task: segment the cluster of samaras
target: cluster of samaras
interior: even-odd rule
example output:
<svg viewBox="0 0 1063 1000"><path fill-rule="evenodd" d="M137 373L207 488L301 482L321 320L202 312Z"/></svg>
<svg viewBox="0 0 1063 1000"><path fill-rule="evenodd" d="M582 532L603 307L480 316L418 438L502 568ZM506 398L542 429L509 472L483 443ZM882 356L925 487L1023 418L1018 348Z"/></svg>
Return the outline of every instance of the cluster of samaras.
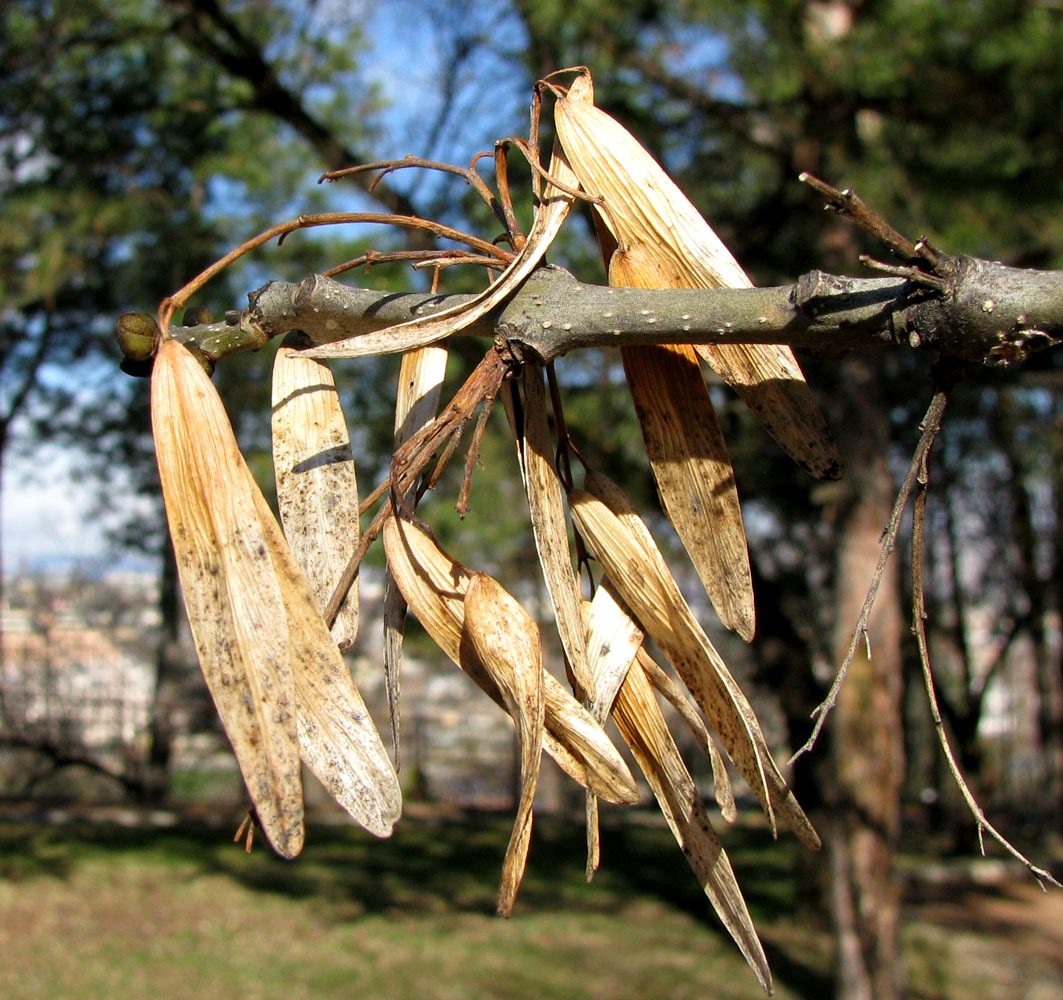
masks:
<svg viewBox="0 0 1063 1000"><path fill-rule="evenodd" d="M612 716L708 897L766 988L771 975L733 873L657 702L660 693L679 708L712 761L716 799L726 819L735 814L725 757L758 797L773 826L780 817L811 847L819 841L770 754L755 713L685 601L646 525L616 485L591 469L577 489L558 392L548 393L546 371L532 364L518 365L494 347L451 403L438 410L447 336L501 304L540 262L577 196L595 206L611 284L652 288L749 286L746 275L700 215L634 138L594 105L590 76L583 70L567 90L552 84L557 141L547 170L536 165L536 131L523 147L545 187L528 237L517 230L501 173L499 186L512 254L500 276L469 305L363 338L312 347L282 346L277 354L273 390L274 457L283 533L243 461L217 392L192 353L166 335L169 313L165 309L152 386L152 413L165 501L190 620L205 677L237 756L261 828L279 854L294 857L303 841L302 762L308 766L352 817L375 835L388 835L402 808L396 773L341 656L358 626L356 568L370 540L382 537L389 577L385 617L388 670L394 675L407 606L442 650L514 719L521 746L522 788L499 891L498 911L509 914L524 872L532 824L532 803L543 749L588 792L589 872L597 866L597 798L620 804L637 801L637 784L602 726ZM700 367L699 355L733 387L785 449L816 476L836 476L839 464L829 435L789 348L753 345L621 347L624 366L663 505L724 624L749 640L755 630L749 560L732 469ZM485 413L500 395L513 432L537 546L573 691L545 670L537 623L495 579L452 560L413 513L419 493L437 480L465 424L481 402ZM330 371L319 360L395 349L405 350L397 401L396 450L382 505L369 531L359 533L359 503L349 436ZM581 550L601 567L593 593L585 595L571 554L570 526ZM702 714L642 646L651 637L689 691Z"/></svg>

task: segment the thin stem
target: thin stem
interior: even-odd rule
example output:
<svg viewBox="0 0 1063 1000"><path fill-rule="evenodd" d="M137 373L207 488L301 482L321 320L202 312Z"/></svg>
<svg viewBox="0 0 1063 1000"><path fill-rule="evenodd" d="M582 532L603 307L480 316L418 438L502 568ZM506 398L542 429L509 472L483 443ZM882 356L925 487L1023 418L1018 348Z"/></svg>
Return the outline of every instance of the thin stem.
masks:
<svg viewBox="0 0 1063 1000"><path fill-rule="evenodd" d="M925 627L926 614L923 578L925 508L929 482L928 463L932 437L921 455L913 508L912 549L912 593L913 629L917 642L921 667L931 715L938 741L944 754L948 768L977 824L980 848L984 856L985 852L983 835L987 832L1036 877L1042 889L1046 891L1046 882L1063 888L1051 874L1034 864L1016 848L989 822L974 796L958 764L943 722L932 673Z"/></svg>
<svg viewBox="0 0 1063 1000"><path fill-rule="evenodd" d="M876 213L872 211L852 189L839 189L806 172L802 172L798 179L812 188L827 199L828 206L840 214L849 216L855 224L877 238L899 257L907 262L913 262L921 258L917 245L905 237Z"/></svg>
<svg viewBox="0 0 1063 1000"><path fill-rule="evenodd" d="M344 177L379 170L378 176L369 184L367 191L371 193L387 174L403 169L413 168L435 170L460 176L468 183L502 221L496 197L475 169L475 164L481 156L491 154L479 154L472 159L468 167L462 167L444 162L425 159L408 154L403 158L356 165L329 171L321 175L317 183L334 182Z"/></svg>
<svg viewBox="0 0 1063 1000"><path fill-rule="evenodd" d="M506 154L509 144L506 140L500 140L495 143L495 147L493 155L497 186L504 220L509 233L511 242L515 250L520 251L526 242L526 237L522 230L516 217L511 196L508 175L508 159Z"/></svg>
<svg viewBox="0 0 1063 1000"><path fill-rule="evenodd" d="M441 268L464 264L471 264L500 269L504 266L503 261L495 256L487 256L461 250L439 250L383 251L370 250L361 256L319 272L324 276L332 277L361 266L366 265L367 270L376 264L412 262L412 266L416 269L427 267Z"/></svg>
<svg viewBox="0 0 1063 1000"><path fill-rule="evenodd" d="M253 237L220 258L189 281L183 287L160 303L158 317L162 336L167 336L172 315L194 294L210 280L241 257L276 238L281 242L287 235L298 230L322 226L353 223L382 224L424 230L437 237L456 240L508 263L512 255L489 242L446 225L417 217L384 213L349 213L337 212L300 216L275 225Z"/></svg>
<svg viewBox="0 0 1063 1000"><path fill-rule="evenodd" d="M813 711L812 717L816 719L812 732L806 743L790 757L790 765L813 748L822 730L828 715L835 705L841 687L861 642L869 643L868 628L870 615L874 605L885 568L895 546L903 513L923 464L925 456L938 432L948 397L944 390L935 393L921 425L923 431L896 499L882 541L882 549L857 623L845 656L826 697Z"/></svg>

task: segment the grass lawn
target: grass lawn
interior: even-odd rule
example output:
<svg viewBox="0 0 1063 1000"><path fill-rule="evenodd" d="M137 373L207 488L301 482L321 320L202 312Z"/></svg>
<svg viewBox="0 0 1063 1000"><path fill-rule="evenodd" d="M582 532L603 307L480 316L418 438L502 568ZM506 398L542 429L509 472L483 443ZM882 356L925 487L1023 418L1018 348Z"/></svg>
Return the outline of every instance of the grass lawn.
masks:
<svg viewBox="0 0 1063 1000"><path fill-rule="evenodd" d="M377 841L355 829L310 822L307 847L297 862L283 862L262 848L247 856L220 830L186 825L171 830L71 824L58 827L0 822L0 996L8 1000L144 1000L285 1000L338 998L476 1000L647 998L734 1000L763 996L751 972L721 930L665 828L641 823L605 827L602 871L590 887L583 880L583 832L578 826L538 821L529 869L512 921L493 916L494 892L509 830L508 817L476 815L463 819L404 818L390 841ZM905 931L906 960L913 1000L1059 1000L1063 995L1063 893L1046 895L1022 879L1006 887L924 900L908 907ZM796 899L790 840L774 843L759 829L727 830L725 839L775 972L777 997L821 1000L832 995L829 933Z"/></svg>

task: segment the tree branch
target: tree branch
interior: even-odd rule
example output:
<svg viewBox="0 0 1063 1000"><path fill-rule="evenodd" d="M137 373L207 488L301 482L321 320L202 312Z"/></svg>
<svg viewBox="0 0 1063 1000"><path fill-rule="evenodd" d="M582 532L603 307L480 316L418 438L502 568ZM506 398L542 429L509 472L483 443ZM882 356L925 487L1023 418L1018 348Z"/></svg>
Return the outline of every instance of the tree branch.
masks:
<svg viewBox="0 0 1063 1000"><path fill-rule="evenodd" d="M969 362L1001 366L1063 341L1063 272L1016 269L978 258L952 257L948 285L940 291L904 277L851 278L810 271L791 285L744 289L643 289L599 286L580 282L561 268L545 267L533 273L501 311L460 331L462 336L492 337L518 355L544 362L586 347L673 343L709 344L774 343L837 355L859 346L886 345L926 348ZM472 296L380 292L352 287L318 274L297 283L272 282L250 294L246 310L230 313L224 323L171 329L172 334L215 360L243 350L260 348L269 339L299 328L318 344L364 335L459 304ZM404 350L401 333L383 352Z"/></svg>

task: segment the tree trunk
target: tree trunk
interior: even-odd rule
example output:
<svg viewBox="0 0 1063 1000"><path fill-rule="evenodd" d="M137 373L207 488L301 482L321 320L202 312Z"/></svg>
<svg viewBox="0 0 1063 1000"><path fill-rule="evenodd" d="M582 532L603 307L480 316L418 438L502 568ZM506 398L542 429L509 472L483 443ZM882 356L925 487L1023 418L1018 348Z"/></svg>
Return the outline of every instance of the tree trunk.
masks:
<svg viewBox="0 0 1063 1000"><path fill-rule="evenodd" d="M902 628L896 560L889 562L869 625L870 658L862 644L842 688L832 722L838 797L826 836L831 876L830 903L837 950L837 997L841 1000L897 1000L904 992L899 946L900 884L893 864L900 823L900 792L903 775L902 696ZM841 364L848 412L832 424L838 429L850 487L845 508L838 511L837 617L839 661L843 658L881 550L880 535L890 516L894 489L886 461L889 437L888 417L875 369L858 355Z"/></svg>

